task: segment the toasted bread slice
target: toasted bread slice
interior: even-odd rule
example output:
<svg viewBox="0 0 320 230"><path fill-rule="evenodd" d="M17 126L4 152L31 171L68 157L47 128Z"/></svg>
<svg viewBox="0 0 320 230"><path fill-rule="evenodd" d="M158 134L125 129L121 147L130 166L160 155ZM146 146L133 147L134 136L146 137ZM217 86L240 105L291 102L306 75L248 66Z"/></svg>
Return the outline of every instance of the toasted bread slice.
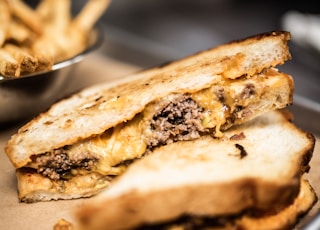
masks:
<svg viewBox="0 0 320 230"><path fill-rule="evenodd" d="M184 216L171 222L152 225L145 225L134 229L137 230L188 230L192 229L203 230L276 230L288 230L293 229L295 225L299 222L300 218L304 216L313 206L318 201L318 197L308 180L302 179L299 193L297 197L295 198L293 203L276 212L255 213L254 211L247 213L239 214L232 216L220 216L215 218L211 218L207 216Z"/></svg>
<svg viewBox="0 0 320 230"><path fill-rule="evenodd" d="M300 218L304 216L313 206L318 201L318 197L308 180L302 179L298 196L294 200L294 202L278 212L272 213L261 213L257 215L256 213L239 214L234 216L222 216L214 218L205 216L184 216L170 222L146 225L139 227L133 229L137 230L189 230L193 229L202 230L276 230L288 230L293 229L295 225L299 222ZM54 230L63 230L67 229L72 230L78 229L75 224L64 219L59 219L54 226Z"/></svg>
<svg viewBox="0 0 320 230"><path fill-rule="evenodd" d="M231 226L226 228L227 229L257 230L280 230L291 229L299 222L300 218L308 212L318 200L318 197L310 183L306 180L302 179L299 193L292 204L279 211L279 212L268 215L253 217L255 216L245 215L234 222Z"/></svg>
<svg viewBox="0 0 320 230"><path fill-rule="evenodd" d="M18 193L18 197L21 202L31 203L39 201L45 201L65 199L74 199L93 196L105 188L110 185L110 180L104 176L95 173L87 174L80 176L75 177L69 180L62 180L58 181L52 180L37 173L33 170L26 168L16 169Z"/></svg>
<svg viewBox="0 0 320 230"><path fill-rule="evenodd" d="M259 35L229 43L185 58L166 65L137 73L122 80L122 84L100 84L89 88L71 97L56 104L48 111L40 115L21 128L9 141L6 146L6 152L15 167L19 168L24 166L32 161L32 156L44 153L67 145L71 145L84 139L101 134L107 130L132 119L139 113L143 111L147 105L163 98L178 94L191 94L215 85L219 86L228 84L229 81L240 81L253 77L257 79L257 74L267 79L271 72L263 73L264 69L279 65L291 58L287 44L291 35L287 32L273 32ZM248 101L253 100L262 102L254 109L250 109L246 114L248 119L272 109L283 108L292 102L293 82L289 75L277 73L274 69L271 74L283 79L276 91L272 93L274 88L266 86L270 92L270 96L262 99L254 95L248 95ZM217 128L224 125L218 121ZM226 116L225 121L234 119ZM231 98L233 104L238 98ZM235 109L243 108L242 104Z"/></svg>
<svg viewBox="0 0 320 230"><path fill-rule="evenodd" d="M276 212L255 213L255 212L239 214L232 216L221 216L214 218L206 216L184 216L170 222L151 225L146 225L139 227L133 229L138 230L189 230L193 229L198 230L268 230L291 230L307 212L311 209L318 199L317 195L309 182L309 181L302 179L299 193L297 197L295 198L293 203ZM60 222L55 226L65 226L66 222ZM73 223L68 222L69 226L75 227ZM54 230L60 229L58 228Z"/></svg>
<svg viewBox="0 0 320 230"><path fill-rule="evenodd" d="M219 139L208 136L204 136L192 141L178 142L155 149L153 153L131 165L124 174L116 179L109 188L90 200L77 212L77 216L84 229L103 229L103 226L107 226L111 229L120 229L133 228L145 224L152 224L170 221L184 215L213 217L238 214L247 210L255 210L277 212L293 202L299 191L301 175L309 170L309 162L312 156L315 139L310 133L301 130L291 123L289 113L282 111L273 111L260 116L246 123L232 128L226 131L224 137Z"/></svg>

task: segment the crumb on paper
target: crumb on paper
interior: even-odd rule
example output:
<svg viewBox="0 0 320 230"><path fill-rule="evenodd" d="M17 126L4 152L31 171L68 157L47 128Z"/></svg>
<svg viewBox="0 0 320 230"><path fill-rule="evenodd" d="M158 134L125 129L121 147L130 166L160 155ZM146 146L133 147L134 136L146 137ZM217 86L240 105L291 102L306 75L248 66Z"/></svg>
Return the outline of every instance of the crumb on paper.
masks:
<svg viewBox="0 0 320 230"><path fill-rule="evenodd" d="M56 230L73 230L75 229L73 224L70 222L62 218L63 219L57 220L59 221L55 224L53 229Z"/></svg>

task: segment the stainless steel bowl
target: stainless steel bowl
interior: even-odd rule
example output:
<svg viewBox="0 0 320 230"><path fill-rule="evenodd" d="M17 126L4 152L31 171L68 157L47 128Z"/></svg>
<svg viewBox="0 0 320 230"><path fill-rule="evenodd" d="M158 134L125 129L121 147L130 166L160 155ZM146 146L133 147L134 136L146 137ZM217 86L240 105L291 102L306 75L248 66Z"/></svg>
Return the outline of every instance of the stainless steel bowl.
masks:
<svg viewBox="0 0 320 230"><path fill-rule="evenodd" d="M6 126L16 122L20 122L24 120L28 119L45 110L52 104L58 100L66 96L66 89L69 82L71 72L74 70L79 62L83 60L86 55L95 50L102 44L103 39L101 29L95 28L90 34L88 47L81 53L74 57L64 61L54 64L52 70L45 72L27 75L14 79L9 79L0 75L0 127Z"/></svg>

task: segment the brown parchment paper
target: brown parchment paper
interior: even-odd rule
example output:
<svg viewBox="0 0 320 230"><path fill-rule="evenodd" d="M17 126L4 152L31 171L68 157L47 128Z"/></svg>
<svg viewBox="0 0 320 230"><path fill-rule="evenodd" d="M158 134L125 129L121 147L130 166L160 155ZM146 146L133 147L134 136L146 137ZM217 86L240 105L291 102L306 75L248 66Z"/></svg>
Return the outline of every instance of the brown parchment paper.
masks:
<svg viewBox="0 0 320 230"><path fill-rule="evenodd" d="M12 134L15 133L21 124L17 124L16 126L4 129L0 127L0 230L42 230L53 229L54 224L60 219L63 218L69 221L74 222L72 211L79 206L90 200L84 199L62 201L57 201L43 202L28 204L18 202L17 193L15 170L5 154L4 149L5 144ZM76 90L88 85L102 81L113 80L130 73L136 71L139 67L131 66L97 54L92 56L78 66L78 68L72 75L72 83L70 87L70 91ZM311 169L309 173L305 175L309 180L316 192L320 195L320 176L319 172L320 162L320 140L318 137L315 149L311 164ZM296 229L301 229L301 226L318 212L320 206L318 201L311 211L301 220Z"/></svg>

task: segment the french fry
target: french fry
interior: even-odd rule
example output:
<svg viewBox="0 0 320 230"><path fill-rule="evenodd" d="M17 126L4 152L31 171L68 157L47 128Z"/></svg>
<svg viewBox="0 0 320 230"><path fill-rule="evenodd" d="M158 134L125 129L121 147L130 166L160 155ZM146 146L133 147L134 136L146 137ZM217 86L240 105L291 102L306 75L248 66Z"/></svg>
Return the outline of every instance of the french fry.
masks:
<svg viewBox="0 0 320 230"><path fill-rule="evenodd" d="M19 64L9 53L3 50L0 50L0 74L3 76L18 76L20 75L20 71Z"/></svg>
<svg viewBox="0 0 320 230"><path fill-rule="evenodd" d="M55 3L53 6L53 15L52 19L51 24L54 30L56 30L65 31L68 27L70 23L71 19L71 12L70 7L71 9L71 4L70 0L62 0L56 1L58 0L51 0Z"/></svg>
<svg viewBox="0 0 320 230"><path fill-rule="evenodd" d="M51 39L43 38L41 46L44 46L45 42L44 41L50 42L52 47L54 47L55 62L58 62L62 60L73 56L79 53L84 50L87 44L87 34L92 28L95 23L105 10L110 3L110 0L92 0L88 1L78 15L70 22L70 16L68 12L61 13L61 12L57 10L63 8L61 7L67 8L69 2L65 0L62 1L44 0L38 8L39 12L44 11L45 5L52 8L50 20L47 21L48 26L45 33L47 33L42 37L47 37ZM55 36L58 27L61 31L61 36ZM39 42L33 47L40 47Z"/></svg>
<svg viewBox="0 0 320 230"><path fill-rule="evenodd" d="M45 21L46 25L46 29L58 31L62 31L66 29L68 27L71 20L71 1L69 0L42 0L38 5L35 11L41 18L41 19Z"/></svg>
<svg viewBox="0 0 320 230"><path fill-rule="evenodd" d="M87 44L87 34L90 32L94 25L111 3L111 0L89 0L84 6L80 12L74 18L71 22L69 27L66 33L66 38L70 38L68 39L61 39L60 42L61 46L66 50L66 57L71 57L80 52L83 51ZM73 40L75 42L69 42Z"/></svg>
<svg viewBox="0 0 320 230"><path fill-rule="evenodd" d="M87 44L87 39L86 35L78 31L74 30L68 30L65 37L62 37L57 41L59 44L60 49L64 51L64 52L63 56L57 57L55 58L59 61L63 60L63 59L75 56L77 54L81 53L85 48Z"/></svg>
<svg viewBox="0 0 320 230"><path fill-rule="evenodd" d="M87 47L88 41L88 36L97 20L101 17L103 13L109 5L112 0L88 0L78 14L73 17L71 13L71 0L40 0L34 9L21 0L0 0L0 74L6 77L21 77L21 75L27 74L39 71L46 71L52 69L53 64L67 59L80 53Z"/></svg>
<svg viewBox="0 0 320 230"><path fill-rule="evenodd" d="M39 2L35 9L35 11L43 21L47 21L51 16L52 3L56 0L43 0Z"/></svg>
<svg viewBox="0 0 320 230"><path fill-rule="evenodd" d="M57 57L65 57L64 51L59 44L58 37L56 37L55 38L54 33L50 34L47 32L45 36L43 36L35 41L32 47L32 50L36 53L41 51L42 55L41 56L45 54L53 59L54 63L60 62L58 61L61 60Z"/></svg>
<svg viewBox="0 0 320 230"><path fill-rule="evenodd" d="M89 33L92 28L96 22L107 8L111 2L111 0L89 0L82 9L75 17L70 28L82 30L83 33Z"/></svg>
<svg viewBox="0 0 320 230"><path fill-rule="evenodd" d="M38 71L41 72L51 70L54 62L53 56L47 55L48 54L42 51L34 51L33 54L33 56L37 59L38 63L38 64L35 70L37 73Z"/></svg>
<svg viewBox="0 0 320 230"><path fill-rule="evenodd" d="M10 19L11 17L8 6L6 2L2 0L0 0L0 47L3 45L6 39L7 35L8 26L11 19Z"/></svg>
<svg viewBox="0 0 320 230"><path fill-rule="evenodd" d="M6 44L3 49L9 53L18 63L20 70L20 74L28 74L33 72L36 70L38 63L37 59L35 58L31 55L25 50L12 44Z"/></svg>
<svg viewBox="0 0 320 230"><path fill-rule="evenodd" d="M10 24L7 31L7 40L13 41L14 43L19 44L24 44L27 46L34 40L36 39L36 34L29 30L26 26L22 24L12 20L10 23Z"/></svg>
<svg viewBox="0 0 320 230"><path fill-rule="evenodd" d="M38 34L40 34L43 32L43 28L44 28L42 24L39 16L27 5L22 1L20 0L7 0L7 1L14 16L16 16L18 18L25 24L33 31Z"/></svg>

